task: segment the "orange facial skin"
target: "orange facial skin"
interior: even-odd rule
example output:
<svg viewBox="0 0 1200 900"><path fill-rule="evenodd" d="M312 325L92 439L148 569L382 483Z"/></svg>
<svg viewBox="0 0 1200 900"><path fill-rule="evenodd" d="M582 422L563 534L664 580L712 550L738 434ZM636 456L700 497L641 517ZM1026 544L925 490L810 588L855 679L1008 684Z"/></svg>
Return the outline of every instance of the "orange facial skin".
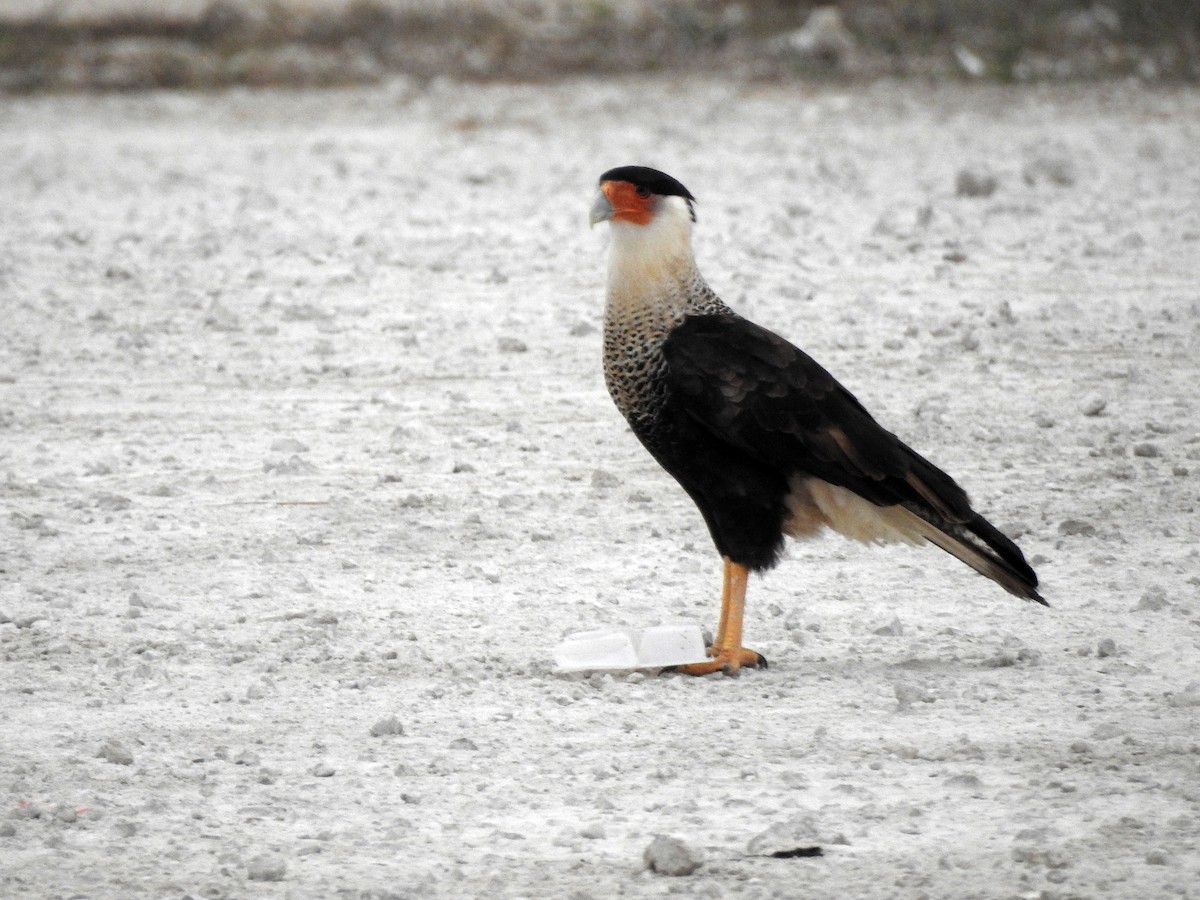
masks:
<svg viewBox="0 0 1200 900"><path fill-rule="evenodd" d="M627 182L623 181L605 181L600 188L607 198L613 209L611 219L639 225L646 225L653 219L655 196Z"/></svg>

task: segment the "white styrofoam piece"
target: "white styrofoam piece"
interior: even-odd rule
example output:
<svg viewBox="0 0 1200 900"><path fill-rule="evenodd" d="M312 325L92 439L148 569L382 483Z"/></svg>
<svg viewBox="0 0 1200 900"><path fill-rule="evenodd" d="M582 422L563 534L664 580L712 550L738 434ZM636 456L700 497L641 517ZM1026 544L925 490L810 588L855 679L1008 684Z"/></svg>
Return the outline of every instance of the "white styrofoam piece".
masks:
<svg viewBox="0 0 1200 900"><path fill-rule="evenodd" d="M552 651L555 663L560 671L628 670L644 668L656 668L704 661L707 657L701 632L699 626L683 624L664 624L640 630L629 628L606 630L593 630L570 635Z"/></svg>
<svg viewBox="0 0 1200 900"><path fill-rule="evenodd" d="M637 669L637 655L632 636L628 630L607 631L603 630L593 630L570 635L554 649L553 654L557 668L564 671L576 671L594 669Z"/></svg>

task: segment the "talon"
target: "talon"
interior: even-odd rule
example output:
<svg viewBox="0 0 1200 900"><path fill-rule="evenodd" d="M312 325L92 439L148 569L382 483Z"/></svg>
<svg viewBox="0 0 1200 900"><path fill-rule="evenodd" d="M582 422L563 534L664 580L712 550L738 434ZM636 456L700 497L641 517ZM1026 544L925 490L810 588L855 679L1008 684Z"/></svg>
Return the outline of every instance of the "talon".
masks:
<svg viewBox="0 0 1200 900"><path fill-rule="evenodd" d="M708 661L671 667L670 671L695 676L701 676L717 672L722 672L727 675L735 675L743 668L767 668L767 661L761 654L743 647L721 650L715 647L709 647L710 658Z"/></svg>

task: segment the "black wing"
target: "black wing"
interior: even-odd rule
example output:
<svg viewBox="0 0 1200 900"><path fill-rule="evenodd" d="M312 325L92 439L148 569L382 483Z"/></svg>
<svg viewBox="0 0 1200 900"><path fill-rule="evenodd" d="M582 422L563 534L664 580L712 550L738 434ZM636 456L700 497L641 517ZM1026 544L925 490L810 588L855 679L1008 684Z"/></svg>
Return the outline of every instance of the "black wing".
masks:
<svg viewBox="0 0 1200 900"><path fill-rule="evenodd" d="M944 518L965 523L973 514L967 496L955 482L877 423L856 398L809 356L779 336L738 316L693 316L671 331L665 345L671 387L690 415L716 436L762 463L787 471L805 472L852 491L882 506L908 501L931 506Z"/></svg>
<svg viewBox="0 0 1200 900"><path fill-rule="evenodd" d="M966 493L954 480L877 423L858 400L808 355L779 336L737 315L688 317L667 336L664 350L668 366L668 381L677 402L712 435L759 462L788 474L808 474L849 490L882 507L901 504L956 541L965 541L978 552L982 549L1016 579L1016 584L1001 583L1012 592L1041 601L1034 589L1038 581L1018 548L972 509Z"/></svg>

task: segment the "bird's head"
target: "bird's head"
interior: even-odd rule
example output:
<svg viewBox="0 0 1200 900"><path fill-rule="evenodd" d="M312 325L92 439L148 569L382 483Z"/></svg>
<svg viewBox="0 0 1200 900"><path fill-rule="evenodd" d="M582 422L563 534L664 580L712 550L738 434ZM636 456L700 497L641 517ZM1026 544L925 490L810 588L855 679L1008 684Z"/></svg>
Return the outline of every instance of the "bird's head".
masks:
<svg viewBox="0 0 1200 900"><path fill-rule="evenodd" d="M606 171L599 179L599 192L590 212L590 224L606 221L615 224L643 227L669 220L686 223L688 227L695 221L694 199L691 193L676 179L658 170L641 166L623 166Z"/></svg>

